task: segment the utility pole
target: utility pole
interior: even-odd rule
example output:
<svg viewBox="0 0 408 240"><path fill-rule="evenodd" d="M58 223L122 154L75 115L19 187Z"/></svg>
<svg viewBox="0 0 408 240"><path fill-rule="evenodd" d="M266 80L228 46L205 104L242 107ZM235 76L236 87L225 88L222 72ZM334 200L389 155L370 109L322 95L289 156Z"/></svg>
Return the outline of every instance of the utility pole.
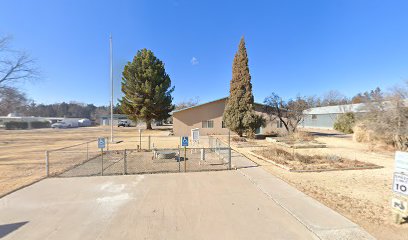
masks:
<svg viewBox="0 0 408 240"><path fill-rule="evenodd" d="M113 101L114 90L113 89L113 62L112 45L112 36L110 33L110 71L111 89L111 119L110 123L111 127L111 143L115 142L114 141L113 136Z"/></svg>

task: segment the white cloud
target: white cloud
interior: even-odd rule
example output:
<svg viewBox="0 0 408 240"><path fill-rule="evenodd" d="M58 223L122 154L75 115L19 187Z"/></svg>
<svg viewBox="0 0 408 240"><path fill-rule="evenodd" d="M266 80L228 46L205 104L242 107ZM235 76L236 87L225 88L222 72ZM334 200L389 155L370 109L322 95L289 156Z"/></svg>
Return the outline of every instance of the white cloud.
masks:
<svg viewBox="0 0 408 240"><path fill-rule="evenodd" d="M196 65L200 63L199 62L197 58L196 57L192 57L191 61L190 61L192 65Z"/></svg>

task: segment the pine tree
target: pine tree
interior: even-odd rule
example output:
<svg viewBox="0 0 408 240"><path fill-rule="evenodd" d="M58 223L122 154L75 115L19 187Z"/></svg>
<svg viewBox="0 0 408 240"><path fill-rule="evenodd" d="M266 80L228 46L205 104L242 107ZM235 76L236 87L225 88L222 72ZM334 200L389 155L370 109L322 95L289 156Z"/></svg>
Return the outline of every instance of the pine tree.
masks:
<svg viewBox="0 0 408 240"><path fill-rule="evenodd" d="M252 92L251 76L249 72L247 51L246 50L244 37L242 37L239 46L238 50L233 60L232 77L230 84L230 95L226 105L223 118L226 125L230 130L235 132L241 137L245 132L250 137L254 136L256 129L263 125L264 125L264 119L260 116L256 115L254 111L254 98Z"/></svg>
<svg viewBox="0 0 408 240"><path fill-rule="evenodd" d="M171 94L174 90L174 87L171 87L171 81L169 76L166 72L162 61L155 57L152 51L145 49L143 49L138 51L132 62L129 62L124 68L122 79L122 92L125 94L120 102L122 111L129 116L130 119L136 121L141 120L146 121L147 129L151 129L151 124L152 120L163 120L168 118L170 112L174 109L174 105L172 105L172 98Z"/></svg>

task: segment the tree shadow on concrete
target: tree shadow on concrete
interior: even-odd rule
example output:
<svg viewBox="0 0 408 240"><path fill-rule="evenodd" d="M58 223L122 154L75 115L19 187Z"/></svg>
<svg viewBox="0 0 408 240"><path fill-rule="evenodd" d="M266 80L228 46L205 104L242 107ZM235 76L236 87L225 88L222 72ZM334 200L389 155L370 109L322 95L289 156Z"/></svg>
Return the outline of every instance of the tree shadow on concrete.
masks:
<svg viewBox="0 0 408 240"><path fill-rule="evenodd" d="M24 225L28 223L28 221L23 221L25 222L20 222L8 224L0 225L0 238L2 238L9 234L10 233L18 229Z"/></svg>

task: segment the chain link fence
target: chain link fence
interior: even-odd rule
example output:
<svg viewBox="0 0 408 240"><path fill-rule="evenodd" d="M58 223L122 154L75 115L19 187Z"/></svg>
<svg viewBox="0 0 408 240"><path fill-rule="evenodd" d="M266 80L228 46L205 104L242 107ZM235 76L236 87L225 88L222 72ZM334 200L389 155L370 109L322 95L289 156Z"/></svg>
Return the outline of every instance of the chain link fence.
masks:
<svg viewBox="0 0 408 240"><path fill-rule="evenodd" d="M92 141L64 148L48 151L46 153L46 170L47 176L60 177L92 176L105 175L136 174L183 172L208 171L225 170L231 169L231 149L225 144L213 137L204 137L198 142L190 142L190 147L180 147L181 137L169 136L140 136L139 141L135 141L136 148L117 150L118 146L111 145L109 148L108 144L105 149L97 149L97 141ZM133 142L127 140L127 144L133 145Z"/></svg>

